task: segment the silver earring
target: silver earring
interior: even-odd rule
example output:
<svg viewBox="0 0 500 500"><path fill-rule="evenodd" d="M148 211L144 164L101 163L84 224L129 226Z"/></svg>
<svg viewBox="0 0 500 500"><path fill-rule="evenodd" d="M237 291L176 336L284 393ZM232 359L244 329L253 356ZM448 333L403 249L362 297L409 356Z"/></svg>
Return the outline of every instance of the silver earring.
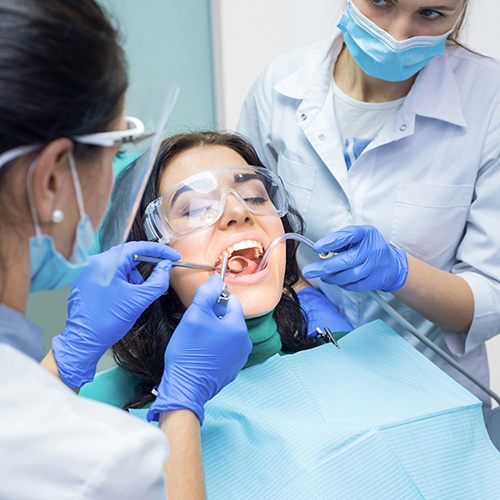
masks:
<svg viewBox="0 0 500 500"><path fill-rule="evenodd" d="M55 209L52 215L52 221L57 224L63 221L64 219L64 213L61 211L63 210Z"/></svg>

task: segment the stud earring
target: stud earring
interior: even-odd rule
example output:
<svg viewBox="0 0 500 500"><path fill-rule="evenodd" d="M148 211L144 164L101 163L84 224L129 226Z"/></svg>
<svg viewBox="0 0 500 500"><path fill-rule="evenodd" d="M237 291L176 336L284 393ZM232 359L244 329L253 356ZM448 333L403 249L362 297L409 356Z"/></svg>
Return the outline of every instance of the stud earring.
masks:
<svg viewBox="0 0 500 500"><path fill-rule="evenodd" d="M64 214L61 210L57 209L53 211L52 217L52 221L57 224L63 221L64 219Z"/></svg>

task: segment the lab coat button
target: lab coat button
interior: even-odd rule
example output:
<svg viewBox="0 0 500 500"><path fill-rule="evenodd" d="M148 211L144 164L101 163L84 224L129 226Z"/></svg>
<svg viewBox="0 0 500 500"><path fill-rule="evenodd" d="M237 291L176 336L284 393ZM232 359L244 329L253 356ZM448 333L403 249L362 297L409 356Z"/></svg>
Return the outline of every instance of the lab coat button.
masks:
<svg viewBox="0 0 500 500"><path fill-rule="evenodd" d="M303 121L307 120L307 115L304 113L302 113L300 117L301 120Z"/></svg>
<svg viewBox="0 0 500 500"><path fill-rule="evenodd" d="M324 141L325 139L325 135L321 133L321 134L318 135L318 139L321 141Z"/></svg>
<svg viewBox="0 0 500 500"><path fill-rule="evenodd" d="M349 204L346 204L345 207L346 211L350 213L351 212L351 208Z"/></svg>
<svg viewBox="0 0 500 500"><path fill-rule="evenodd" d="M399 128L402 132L406 130L407 126L406 124L401 124Z"/></svg>

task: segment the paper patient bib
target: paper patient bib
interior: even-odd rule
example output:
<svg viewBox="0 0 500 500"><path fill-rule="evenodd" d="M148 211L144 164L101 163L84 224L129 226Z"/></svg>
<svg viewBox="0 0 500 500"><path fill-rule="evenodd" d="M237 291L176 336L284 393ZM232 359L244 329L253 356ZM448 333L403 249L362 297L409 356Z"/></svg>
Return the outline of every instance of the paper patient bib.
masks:
<svg viewBox="0 0 500 500"><path fill-rule="evenodd" d="M202 429L203 454L208 499L296 499L373 499L500 498L500 456L489 439L483 421L480 401L413 348L381 321L376 321L355 330L340 340L340 350L329 344L292 355L274 356L265 362L242 371L237 379L206 405L206 417Z"/></svg>

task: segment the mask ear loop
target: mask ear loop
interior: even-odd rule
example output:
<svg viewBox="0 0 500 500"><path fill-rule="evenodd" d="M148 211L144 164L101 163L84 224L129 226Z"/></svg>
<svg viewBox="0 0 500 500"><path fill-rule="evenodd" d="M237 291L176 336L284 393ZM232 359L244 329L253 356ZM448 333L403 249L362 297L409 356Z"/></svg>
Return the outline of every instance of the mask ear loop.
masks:
<svg viewBox="0 0 500 500"><path fill-rule="evenodd" d="M74 158L73 153L69 151L68 156L68 160L73 181L77 202L80 214L80 219L84 218L86 214L84 206L84 202L78 175Z"/></svg>
<svg viewBox="0 0 500 500"><path fill-rule="evenodd" d="M35 205L32 186L32 179L35 168L38 164L39 158L36 158L31 164L27 173L27 195L34 224L37 241L40 242L43 235ZM68 159L76 196L78 206L80 214L80 218L82 218L86 215L84 207L83 197L74 159L72 152L68 153Z"/></svg>
<svg viewBox="0 0 500 500"><path fill-rule="evenodd" d="M27 173L27 194L35 230L36 237L39 244L42 239L43 234L40 227L39 220L35 205L32 187L32 179L34 171L37 165L38 165L39 157L38 157L33 160L30 166Z"/></svg>

